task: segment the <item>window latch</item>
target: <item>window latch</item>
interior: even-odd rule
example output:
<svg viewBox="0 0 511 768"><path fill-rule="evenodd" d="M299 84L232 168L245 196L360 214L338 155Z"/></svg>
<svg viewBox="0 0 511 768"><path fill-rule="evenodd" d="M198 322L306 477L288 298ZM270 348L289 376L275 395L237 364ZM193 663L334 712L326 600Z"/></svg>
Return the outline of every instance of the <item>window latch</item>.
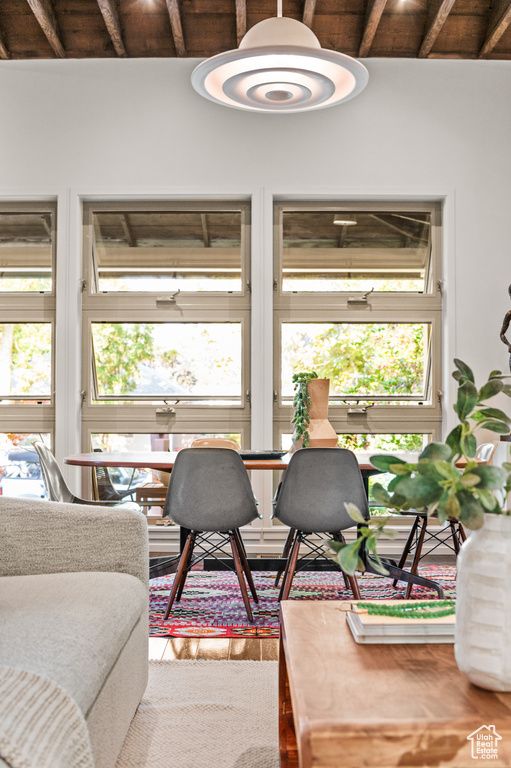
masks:
<svg viewBox="0 0 511 768"><path fill-rule="evenodd" d="M368 296L374 291L374 287L367 292L360 296L352 296L348 297L347 302L349 304L361 304L365 305L368 304Z"/></svg>
<svg viewBox="0 0 511 768"><path fill-rule="evenodd" d="M175 409L171 407L161 407L156 409L156 414L173 415L175 414Z"/></svg>
<svg viewBox="0 0 511 768"><path fill-rule="evenodd" d="M368 409L373 407L377 404L373 402L364 406L353 407L348 409L347 414L350 415L362 415L366 414Z"/></svg>
<svg viewBox="0 0 511 768"><path fill-rule="evenodd" d="M179 289L165 296L159 296L155 299L157 304L175 305L177 296L180 294L180 289Z"/></svg>

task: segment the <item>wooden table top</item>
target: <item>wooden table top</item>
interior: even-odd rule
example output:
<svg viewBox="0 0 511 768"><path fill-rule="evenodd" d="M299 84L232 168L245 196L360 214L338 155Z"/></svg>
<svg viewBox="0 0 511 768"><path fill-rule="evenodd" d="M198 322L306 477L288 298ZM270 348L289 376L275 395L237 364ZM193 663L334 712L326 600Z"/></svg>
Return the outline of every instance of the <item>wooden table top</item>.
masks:
<svg viewBox="0 0 511 768"><path fill-rule="evenodd" d="M374 768L437 766L468 768L474 765L468 736L483 726L493 725L502 738L498 743L498 759L493 762L500 766L511 766L511 694L496 694L473 686L455 664L453 644L382 644L360 645L356 643L346 622L345 609L348 604L337 601L291 601L281 603L282 649L285 655L297 742L301 757L301 768L359 768L363 766Z"/></svg>
<svg viewBox="0 0 511 768"><path fill-rule="evenodd" d="M66 464L87 467L112 467L147 468L166 471L171 470L178 452L149 452L99 452L85 453L68 456L64 460ZM245 459L244 463L247 470L284 470L287 466L292 454L286 454L280 459ZM361 470L373 470L372 465L368 463L360 464Z"/></svg>

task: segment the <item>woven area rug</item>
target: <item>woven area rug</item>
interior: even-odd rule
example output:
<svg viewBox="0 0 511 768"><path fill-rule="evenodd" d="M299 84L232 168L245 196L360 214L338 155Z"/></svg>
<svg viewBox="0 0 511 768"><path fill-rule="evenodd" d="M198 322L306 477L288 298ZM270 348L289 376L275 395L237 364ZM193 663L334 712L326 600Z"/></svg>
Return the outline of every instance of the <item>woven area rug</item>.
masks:
<svg viewBox="0 0 511 768"><path fill-rule="evenodd" d="M173 609L167 621L163 620L174 576L159 577L150 581L150 637L279 637L279 617L278 590L273 587L275 572L254 572L253 576L259 599L258 606L251 602L254 616L254 624L248 622L235 574L226 571L216 572L192 571L187 579L180 603L174 603ZM304 600L352 599L352 592L345 587L341 572L305 572L296 574L289 599ZM379 599L404 597L406 585L400 582L397 589L393 589L391 579L368 574L358 577L362 599ZM446 598L454 598L456 566L432 566L420 567L420 575L438 582L444 589ZM412 597L419 599L434 599L437 593L415 585Z"/></svg>
<svg viewBox="0 0 511 768"><path fill-rule="evenodd" d="M279 768L278 715L278 661L186 661L150 661L149 684L126 737L116 768L150 768L174 766L181 768Z"/></svg>

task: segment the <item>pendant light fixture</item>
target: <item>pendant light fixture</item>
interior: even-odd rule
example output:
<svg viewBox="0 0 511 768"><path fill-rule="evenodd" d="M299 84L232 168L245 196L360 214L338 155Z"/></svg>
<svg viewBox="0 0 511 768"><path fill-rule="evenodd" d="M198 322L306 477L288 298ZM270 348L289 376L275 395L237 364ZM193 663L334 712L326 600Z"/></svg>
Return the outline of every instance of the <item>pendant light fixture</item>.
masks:
<svg viewBox="0 0 511 768"><path fill-rule="evenodd" d="M198 93L212 101L228 107L257 112L284 113L300 112L335 106L356 96L365 88L368 80L368 71L359 61L341 53L323 49L314 33L303 23L287 17L282 17L282 0L278 0L277 16L261 21L249 30L243 38L238 49L216 55L199 64L192 73L192 85Z"/></svg>

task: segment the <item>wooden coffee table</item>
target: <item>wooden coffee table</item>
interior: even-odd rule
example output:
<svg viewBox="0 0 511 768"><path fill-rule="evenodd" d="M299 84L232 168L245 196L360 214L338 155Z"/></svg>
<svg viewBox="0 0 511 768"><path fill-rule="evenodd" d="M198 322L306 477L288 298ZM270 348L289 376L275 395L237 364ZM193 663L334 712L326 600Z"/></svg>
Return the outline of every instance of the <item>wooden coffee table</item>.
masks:
<svg viewBox="0 0 511 768"><path fill-rule="evenodd" d="M279 670L279 720L281 763L282 767L319 768L418 768L422 766L469 768L490 763L498 767L511 766L511 694L497 694L474 687L456 667L453 644L394 644L360 645L354 641L342 610L348 604L337 601L290 601L281 603L281 640ZM495 733L502 738L495 742L498 758L482 759L472 757L472 746L477 736L466 738L481 729L483 735Z"/></svg>

